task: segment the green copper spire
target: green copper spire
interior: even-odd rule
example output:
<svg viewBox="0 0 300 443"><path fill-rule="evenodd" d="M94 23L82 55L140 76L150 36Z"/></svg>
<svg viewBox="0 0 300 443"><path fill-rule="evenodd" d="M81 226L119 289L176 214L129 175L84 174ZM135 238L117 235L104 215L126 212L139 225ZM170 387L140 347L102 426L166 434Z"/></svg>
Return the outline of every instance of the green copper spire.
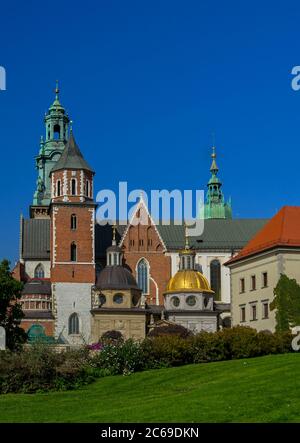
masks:
<svg viewBox="0 0 300 443"><path fill-rule="evenodd" d="M43 207L49 206L51 196L50 179L49 175L51 170L60 158L68 140L68 132L69 118L63 106L61 105L59 96L60 90L59 91L58 81L56 81L55 98L44 118L46 134L44 139L41 137L39 154L36 158L36 167L38 171L37 186L34 195L32 207Z"/></svg>
<svg viewBox="0 0 300 443"><path fill-rule="evenodd" d="M219 170L216 161L216 151L213 145L211 155L212 159L212 163L210 169L211 177L207 185L208 188L206 196L206 201L204 207L204 218L207 219L212 218L216 219L223 218L232 218L232 214L231 201L225 202L223 193L221 189L222 183L217 175Z"/></svg>

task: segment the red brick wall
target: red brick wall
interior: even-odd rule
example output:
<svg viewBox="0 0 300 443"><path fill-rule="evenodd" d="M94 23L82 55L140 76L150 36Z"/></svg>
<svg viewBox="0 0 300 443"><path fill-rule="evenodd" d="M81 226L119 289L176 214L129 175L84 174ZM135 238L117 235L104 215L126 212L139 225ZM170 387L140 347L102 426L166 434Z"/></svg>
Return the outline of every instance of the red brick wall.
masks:
<svg viewBox="0 0 300 443"><path fill-rule="evenodd" d="M151 223L150 219L148 219L148 225L144 225L130 226L123 243L124 255L124 262L131 270L134 276L137 278L136 267L140 259L145 258L149 263L150 276L154 279L158 286L159 292L159 304L163 306L163 294L166 289L167 284L171 276L171 258L165 255L163 251L164 247L159 237L155 228ZM150 294L146 297L149 304L156 304L156 286L150 278Z"/></svg>
<svg viewBox="0 0 300 443"><path fill-rule="evenodd" d="M43 326L45 330L45 334L48 336L54 336L54 320L44 321L46 320L40 320L36 319L38 320L22 320L20 326L27 332L30 327L34 324L39 324Z"/></svg>
<svg viewBox="0 0 300 443"><path fill-rule="evenodd" d="M76 170L73 176L71 170L61 171L57 171L53 173L51 179L54 184L54 196L52 196L52 202L58 202L58 201L62 202L64 197L64 176L66 171L67 183L67 189L66 194L70 202L76 202L80 201L81 191L81 170ZM93 174L88 171L83 171L84 176L83 181L83 194L85 197L85 185L87 179L90 184L90 191L88 199L92 199L93 193ZM76 189L77 191L77 195L71 195L71 180L76 178L77 184ZM57 182L59 179L61 183L60 192L60 196L56 196L57 194ZM51 183L51 193L53 188Z"/></svg>
<svg viewBox="0 0 300 443"><path fill-rule="evenodd" d="M63 206L53 206L52 210L51 221L51 282L90 282L94 283L95 279L95 269L93 264L93 234L91 229L92 219L91 207L79 206L71 206L67 203ZM77 262L71 262L71 245L73 241L77 247ZM71 214L75 214L77 218L77 230L71 230ZM53 262L53 234L55 228L56 243L55 250L55 266ZM57 262L68 262L65 264L57 264ZM78 264L78 262L84 263L86 264Z"/></svg>

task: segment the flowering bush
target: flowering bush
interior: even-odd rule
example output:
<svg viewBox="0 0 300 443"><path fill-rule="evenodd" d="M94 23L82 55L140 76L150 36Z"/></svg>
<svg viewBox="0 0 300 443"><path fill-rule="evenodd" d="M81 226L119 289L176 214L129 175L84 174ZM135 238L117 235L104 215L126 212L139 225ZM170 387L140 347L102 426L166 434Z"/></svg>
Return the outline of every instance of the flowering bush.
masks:
<svg viewBox="0 0 300 443"><path fill-rule="evenodd" d="M36 344L21 352L0 351L0 393L15 392L31 392L77 388L100 377L119 374L128 375L138 371L189 364L252 357L270 354L291 352L292 335L288 332L283 333L257 332L253 329L244 327L236 327L212 333L204 332L186 338L165 335L146 339L140 342L132 340L105 340L74 351L55 352L49 345Z"/></svg>

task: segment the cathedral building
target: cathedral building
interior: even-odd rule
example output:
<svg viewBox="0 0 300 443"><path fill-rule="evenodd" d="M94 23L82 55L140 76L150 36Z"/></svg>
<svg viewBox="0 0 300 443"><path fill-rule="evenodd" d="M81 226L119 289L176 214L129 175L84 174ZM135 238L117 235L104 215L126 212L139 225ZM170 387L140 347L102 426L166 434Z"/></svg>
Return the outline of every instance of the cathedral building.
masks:
<svg viewBox="0 0 300 443"><path fill-rule="evenodd" d="M20 245L19 260L14 270L15 277L24 282L22 304L25 315L23 326L27 330L38 325L50 336L54 336L62 342L74 344L95 340L95 329L99 335L108 325L122 328L125 335L142 335L146 332L138 326L137 319L146 319L151 315L156 319L160 318L170 290L170 279L176 275L181 265L185 239L184 226L155 223L141 198L134 215L138 217L144 211L148 221L147 225L129 223L125 226L117 224L114 235L112 226L100 226L95 222L94 171L86 161L77 144L70 123L70 119L61 103L57 85L54 100L45 117L45 137L41 139L39 152L36 158L37 182L32 203L29 208L29 218L21 216L20 225ZM230 272L223 264L237 254L265 223L266 219L235 219L232 215L231 201L225 202L217 165L214 147L204 210L204 233L200 236L190 237L189 242L192 251L193 271L201 273L213 293L215 308L220 312L230 312ZM196 297L200 304L211 299L209 291L204 291ZM114 302L115 291L122 293L122 303ZM119 263L108 262L113 257L118 257ZM126 283L121 289L119 278Z"/></svg>

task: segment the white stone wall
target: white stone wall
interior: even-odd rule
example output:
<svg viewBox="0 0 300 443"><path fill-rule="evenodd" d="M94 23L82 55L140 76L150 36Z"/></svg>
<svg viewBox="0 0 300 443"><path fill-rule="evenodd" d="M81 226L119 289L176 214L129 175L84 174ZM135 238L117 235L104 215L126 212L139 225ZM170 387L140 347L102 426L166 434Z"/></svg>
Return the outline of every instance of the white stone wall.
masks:
<svg viewBox="0 0 300 443"><path fill-rule="evenodd" d="M168 319L173 322L179 324L187 329L191 330L192 332L197 333L201 331L213 332L217 331L217 315L210 316L205 314L185 315L177 315L172 313Z"/></svg>
<svg viewBox="0 0 300 443"><path fill-rule="evenodd" d="M40 264L42 264L44 268L45 273L44 277L46 278L50 278L50 261L42 261L30 260L26 260L25 263L25 271L27 275L31 278L35 278L34 277L35 268Z"/></svg>
<svg viewBox="0 0 300 443"><path fill-rule="evenodd" d="M210 284L210 265L211 261L216 259L220 261L221 267L221 301L227 303L231 303L230 284L230 270L223 264L231 258L231 254L226 252L221 252L215 251L213 252L205 252L197 253L195 259L195 264L200 266L202 268L202 272L209 282ZM171 257L171 269L172 277L178 271L179 267L179 253L175 252L165 254Z"/></svg>
<svg viewBox="0 0 300 443"><path fill-rule="evenodd" d="M77 344L89 343L91 339L91 316L90 312L91 306L91 290L92 284L88 283L56 283L52 285L52 291L55 308L56 319L55 330L55 334L56 338L61 337L66 343ZM78 313L79 318L80 335L69 335L68 326L68 321L71 314Z"/></svg>

